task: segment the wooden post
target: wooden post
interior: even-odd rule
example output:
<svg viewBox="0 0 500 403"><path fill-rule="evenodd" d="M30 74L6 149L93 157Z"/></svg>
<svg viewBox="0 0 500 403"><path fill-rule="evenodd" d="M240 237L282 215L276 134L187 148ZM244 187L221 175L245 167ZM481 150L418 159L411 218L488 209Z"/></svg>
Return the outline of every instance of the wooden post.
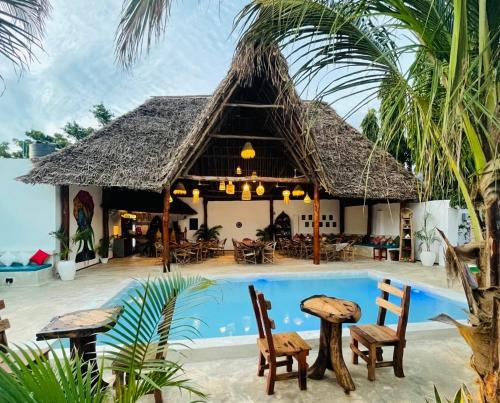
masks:
<svg viewBox="0 0 500 403"><path fill-rule="evenodd" d="M109 212L108 208L103 206L102 216L103 234L103 238L105 239L109 239Z"/></svg>
<svg viewBox="0 0 500 403"><path fill-rule="evenodd" d="M368 204L366 205L367 209L367 234L368 236L371 235L372 231L372 226L373 212L373 208L372 204Z"/></svg>
<svg viewBox="0 0 500 403"><path fill-rule="evenodd" d="M203 199L203 211L204 217L203 215L204 223L205 227L208 228L208 200L205 196Z"/></svg>
<svg viewBox="0 0 500 403"><path fill-rule="evenodd" d="M170 198L170 189L164 189L163 210L162 224L163 238L163 272L170 272L170 243L169 220Z"/></svg>
<svg viewBox="0 0 500 403"><path fill-rule="evenodd" d="M339 199L339 233L342 234L344 233L345 227L345 204L343 199Z"/></svg>
<svg viewBox="0 0 500 403"><path fill-rule="evenodd" d="M319 190L319 186L315 181L314 186L314 190L313 213L313 262L316 266L320 264L320 234L319 230L320 214L320 201Z"/></svg>
<svg viewBox="0 0 500 403"><path fill-rule="evenodd" d="M269 202L269 208L270 208L269 212L270 216L270 225L273 225L274 223L274 200L271 198Z"/></svg>
<svg viewBox="0 0 500 403"><path fill-rule="evenodd" d="M69 185L61 185L60 188L60 192L61 214L61 225L60 229L64 232L67 244L69 246L70 224L70 214L69 209L70 211L69 202Z"/></svg>

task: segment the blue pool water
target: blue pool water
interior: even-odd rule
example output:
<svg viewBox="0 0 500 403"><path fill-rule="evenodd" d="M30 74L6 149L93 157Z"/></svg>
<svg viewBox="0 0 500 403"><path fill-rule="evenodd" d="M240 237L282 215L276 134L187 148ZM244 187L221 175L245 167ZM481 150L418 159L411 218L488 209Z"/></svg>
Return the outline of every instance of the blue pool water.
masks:
<svg viewBox="0 0 500 403"><path fill-rule="evenodd" d="M359 324L376 323L377 307L374 302L380 292L377 288L378 278L370 276L355 276L332 274L328 275L301 277L235 278L218 280L216 285L207 292L211 296L200 305L193 308L188 312L184 312L183 316L195 317L200 320L190 320L192 324L200 330L199 338L210 338L232 336L253 335L257 334L255 319L248 291L248 285L252 284L272 302L270 317L276 322L276 332L319 330L319 319L300 311L300 301L312 295L323 294L354 301L360 305L362 314ZM430 318L444 312L456 319L466 319L464 310L467 304L413 287L411 295L410 314L409 321L413 323L426 321ZM133 282L108 302L106 306L116 305L127 298L135 286ZM387 324L397 323L397 317L388 312L387 317Z"/></svg>

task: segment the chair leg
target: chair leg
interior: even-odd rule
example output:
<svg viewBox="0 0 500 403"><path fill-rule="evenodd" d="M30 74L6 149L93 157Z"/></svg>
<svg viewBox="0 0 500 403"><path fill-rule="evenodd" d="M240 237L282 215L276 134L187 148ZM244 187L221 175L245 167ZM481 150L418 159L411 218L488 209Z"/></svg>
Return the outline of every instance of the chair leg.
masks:
<svg viewBox="0 0 500 403"><path fill-rule="evenodd" d="M257 376L262 377L264 374L265 366L266 362L265 358L263 354L259 352L259 358L258 367Z"/></svg>
<svg viewBox="0 0 500 403"><path fill-rule="evenodd" d="M375 381L375 377L376 359L376 346L374 345L369 346L368 359L369 360L367 364L368 372L368 379L371 381Z"/></svg>
<svg viewBox="0 0 500 403"><path fill-rule="evenodd" d="M270 361L269 362L269 372L268 370L266 389L268 395L270 395L274 394L274 387L276 379L276 362Z"/></svg>
<svg viewBox="0 0 500 403"><path fill-rule="evenodd" d="M383 351L382 347L378 347L376 350L376 358L378 362L382 362L383 360Z"/></svg>
<svg viewBox="0 0 500 403"><path fill-rule="evenodd" d="M358 365L359 361L359 358L356 352L352 351L352 362L354 365ZM354 339L352 339L353 346L356 348L359 348L359 345L358 340Z"/></svg>
<svg viewBox="0 0 500 403"><path fill-rule="evenodd" d="M400 345L398 345L394 347L393 359L394 373L396 377L404 377L403 364L403 357L404 349L405 348Z"/></svg>
<svg viewBox="0 0 500 403"><path fill-rule="evenodd" d="M293 368L293 357L291 356L287 356L287 360L286 371L288 372L292 372Z"/></svg>
<svg viewBox="0 0 500 403"><path fill-rule="evenodd" d="M307 357L306 352L302 352L297 355L298 366L298 381L300 390L307 390L307 367L308 369L307 361Z"/></svg>

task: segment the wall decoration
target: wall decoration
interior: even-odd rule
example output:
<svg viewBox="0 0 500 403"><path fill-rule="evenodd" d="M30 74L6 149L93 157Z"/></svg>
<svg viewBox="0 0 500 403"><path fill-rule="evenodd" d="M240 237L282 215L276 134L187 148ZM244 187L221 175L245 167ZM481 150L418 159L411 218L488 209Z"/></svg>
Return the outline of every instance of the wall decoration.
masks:
<svg viewBox="0 0 500 403"><path fill-rule="evenodd" d="M242 228L242 223L240 222L236 222L236 228Z"/></svg>
<svg viewBox="0 0 500 403"><path fill-rule="evenodd" d="M329 216L329 220L332 221L333 221L333 215L330 214Z"/></svg>
<svg viewBox="0 0 500 403"><path fill-rule="evenodd" d="M322 215L322 220L325 221L326 221L326 215Z"/></svg>
<svg viewBox="0 0 500 403"><path fill-rule="evenodd" d="M309 226L309 221L306 221L305 223L305 227L308 228Z"/></svg>
<svg viewBox="0 0 500 403"><path fill-rule="evenodd" d="M86 191L80 190L73 200L73 214L78 226L75 236L75 240L77 244L77 254L75 260L76 263L95 259L94 242L94 233L91 225L94 212L94 204L92 196Z"/></svg>
<svg viewBox="0 0 500 403"><path fill-rule="evenodd" d="M301 220L304 221L306 220L306 215L304 214L305 215L301 215Z"/></svg>
<svg viewBox="0 0 500 403"><path fill-rule="evenodd" d="M309 215L308 218L310 221L313 219L312 215Z"/></svg>
<svg viewBox="0 0 500 403"><path fill-rule="evenodd" d="M330 223L328 220L326 223L326 227L329 228L330 227Z"/></svg>
<svg viewBox="0 0 500 403"><path fill-rule="evenodd" d="M190 218L189 221L189 230L194 230L194 231L198 230L198 218Z"/></svg>

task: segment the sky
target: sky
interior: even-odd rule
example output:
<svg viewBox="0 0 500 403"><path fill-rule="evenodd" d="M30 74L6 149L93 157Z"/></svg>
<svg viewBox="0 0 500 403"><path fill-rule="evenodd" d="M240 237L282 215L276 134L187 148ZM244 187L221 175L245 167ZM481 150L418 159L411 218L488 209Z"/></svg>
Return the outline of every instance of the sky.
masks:
<svg viewBox="0 0 500 403"><path fill-rule="evenodd" d="M98 126L90 112L93 105L102 102L116 117L136 107L152 96L167 95L210 95L229 69L237 38L237 33L232 33L234 18L246 2L241 0L219 0L174 2L172 13L165 35L130 71L124 71L114 60L114 37L121 9L121 0L52 0L52 12L46 26L43 52L37 52L38 60L32 63L29 70L19 76L5 59L0 59L0 72L5 80L5 91L0 97L0 141L8 141L32 129L41 130L50 134L61 130L65 123L74 120L85 126ZM332 105L341 115L346 116L359 99L353 98ZM347 118L350 123L358 127L369 105L361 111ZM310 98L315 94L312 87L303 92L303 98Z"/></svg>

